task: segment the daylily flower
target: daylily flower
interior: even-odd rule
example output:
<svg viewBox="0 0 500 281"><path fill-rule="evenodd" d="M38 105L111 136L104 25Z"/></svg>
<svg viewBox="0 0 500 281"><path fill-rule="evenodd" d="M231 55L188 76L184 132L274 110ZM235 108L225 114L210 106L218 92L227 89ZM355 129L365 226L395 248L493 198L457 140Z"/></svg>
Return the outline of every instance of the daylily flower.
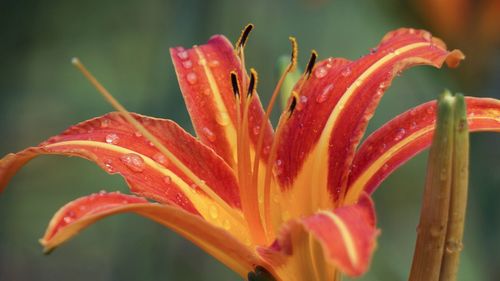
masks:
<svg viewBox="0 0 500 281"><path fill-rule="evenodd" d="M254 70L246 74L243 48L250 28L246 28L234 49L231 43L221 35L213 36L206 44L186 49L179 47L170 50L181 89L197 135L193 137L172 121L132 114L116 103L82 66L78 65L120 112L112 113L80 123L38 145L4 157L0 163L0 191L21 167L34 157L43 154L58 154L83 157L95 162L110 174L118 173L124 177L134 195L101 192L77 199L62 207L53 217L41 242L46 251L50 251L99 219L118 213L133 212L165 225L203 249L243 277L269 274L278 280L338 280L342 274L359 277L368 268L378 233L373 205L369 195L396 168L430 145L435 122L435 102L426 103L402 114L386 124L370 136L357 149L368 122L385 90L396 75L410 66L429 65L440 68L445 61L451 68L457 66L463 55L459 50L448 51L444 43L423 30L401 29L388 33L369 54L355 61L338 58L329 58L315 64L316 52L312 56L305 72L292 91L287 108L282 114L275 132L267 119L284 77L280 80L267 110L263 110L256 92L257 76ZM470 131L500 131L500 100L468 97L467 102ZM294 49L288 72L296 66L296 46L292 37Z"/></svg>

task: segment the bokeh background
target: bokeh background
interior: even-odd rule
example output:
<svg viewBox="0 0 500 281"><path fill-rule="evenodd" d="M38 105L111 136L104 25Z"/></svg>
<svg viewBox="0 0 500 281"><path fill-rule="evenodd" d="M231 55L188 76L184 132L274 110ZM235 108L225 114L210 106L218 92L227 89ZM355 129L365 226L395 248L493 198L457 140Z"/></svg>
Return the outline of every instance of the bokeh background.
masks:
<svg viewBox="0 0 500 281"><path fill-rule="evenodd" d="M78 122L112 110L70 63L71 56L79 56L119 100L131 110L149 115L173 119L192 132L167 50L171 46L200 44L216 33L224 34L234 41L245 24L252 22L257 25L247 48L247 65L256 68L260 75L260 95L266 102L277 80L276 61L280 55L289 53L288 35L298 38L302 67L306 62L309 50L316 49L322 58L333 56L354 59L368 52L387 31L403 26L428 29L446 41L450 47L462 49L468 57L460 68L439 70L423 67L409 70L396 79L384 98L370 126L370 131L404 110L435 97L445 88L475 96L500 97L500 6L497 0L416 1L383 0L377 1L304 0L280 1L211 1L205 0L153 1L63 1L24 1L2 0L0 8L0 155L37 143ZM109 176L92 164L79 158L42 157L32 162L16 176L0 198L0 280L238 280L237 276L193 245L161 226L133 215L122 215L102 220L47 257L37 242L53 213L67 201L102 189L127 191L126 185L119 176ZM500 191L500 136L492 134L476 134L472 136L471 159L470 200L460 280L500 280L500 222L500 206L498 202ZM375 196L382 233L370 272L359 280L407 280L414 245L425 170L426 152L397 171L384 183Z"/></svg>

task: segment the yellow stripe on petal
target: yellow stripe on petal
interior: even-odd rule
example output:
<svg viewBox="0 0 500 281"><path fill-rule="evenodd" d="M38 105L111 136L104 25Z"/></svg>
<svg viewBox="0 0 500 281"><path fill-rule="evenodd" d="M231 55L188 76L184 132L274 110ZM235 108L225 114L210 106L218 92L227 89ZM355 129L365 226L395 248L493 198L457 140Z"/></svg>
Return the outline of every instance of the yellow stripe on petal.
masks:
<svg viewBox="0 0 500 281"><path fill-rule="evenodd" d="M359 258L352 235L351 235L349 230L343 220L333 213L331 212L330 212L323 211L319 213L322 214L328 217L337 227L342 237L343 242L344 241L347 253L352 264L355 268L359 263Z"/></svg>
<svg viewBox="0 0 500 281"><path fill-rule="evenodd" d="M204 55L200 50L198 46L193 48L198 58L198 63L202 66L203 70L208 82L211 91L214 97L214 103L216 107L217 111L215 114L216 122L220 125L224 127L225 137L228 141L230 146L231 151L236 152L236 129L230 118L228 111L222 97L221 92L218 86L215 78L212 72L207 64L207 60ZM233 154L234 159L234 163L237 163L236 153Z"/></svg>
<svg viewBox="0 0 500 281"><path fill-rule="evenodd" d="M240 210L234 208L230 209L232 213L229 213L210 198L199 192L178 175L160 164L154 160L138 152L114 145L100 142L79 140L77 141L66 141L47 145L46 148L51 149L59 147L75 146L80 147L85 147L102 149L125 155L136 155L142 159L144 164L164 175L173 184L179 188L182 192L194 206L197 211L208 221L214 225L223 228L232 233L244 243L249 243L250 239L248 235L248 230L243 220L243 216Z"/></svg>

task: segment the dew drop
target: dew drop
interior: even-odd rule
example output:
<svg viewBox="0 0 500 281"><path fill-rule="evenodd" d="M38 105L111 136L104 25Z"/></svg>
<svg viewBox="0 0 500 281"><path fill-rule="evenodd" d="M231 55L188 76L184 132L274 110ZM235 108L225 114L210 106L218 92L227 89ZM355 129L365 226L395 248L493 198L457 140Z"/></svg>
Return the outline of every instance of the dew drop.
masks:
<svg viewBox="0 0 500 281"><path fill-rule="evenodd" d="M447 241L446 242L446 247L445 247L447 252L450 253L454 253L459 252L463 250L463 244L459 242L451 241L453 240L449 240Z"/></svg>
<svg viewBox="0 0 500 281"><path fill-rule="evenodd" d="M65 216L63 219L63 221L67 224L71 223L74 219L68 216Z"/></svg>
<svg viewBox="0 0 500 281"><path fill-rule="evenodd" d="M118 144L119 140L119 136L117 134L113 133L106 135L105 139L106 143L111 144Z"/></svg>
<svg viewBox="0 0 500 281"><path fill-rule="evenodd" d="M165 176L163 179L163 180L165 184L170 185L172 181L171 177L169 176Z"/></svg>
<svg viewBox="0 0 500 281"><path fill-rule="evenodd" d="M110 124L110 120L106 119L104 119L103 121L102 119L100 126L101 124L101 128L107 128Z"/></svg>
<svg viewBox="0 0 500 281"><path fill-rule="evenodd" d="M382 167L382 171L384 172L388 170L389 166L388 164L384 164Z"/></svg>
<svg viewBox="0 0 500 281"><path fill-rule="evenodd" d="M270 145L266 145L263 149L263 151L264 155L268 155L270 153L271 147Z"/></svg>
<svg viewBox="0 0 500 281"><path fill-rule="evenodd" d="M341 75L344 77L348 77L352 72L352 71L350 67L347 67L341 71Z"/></svg>
<svg viewBox="0 0 500 281"><path fill-rule="evenodd" d="M205 127L202 130L204 134L210 142L212 142L216 141L216 136L209 128Z"/></svg>
<svg viewBox="0 0 500 281"><path fill-rule="evenodd" d="M209 208L209 214L212 219L217 219L218 217L218 209L215 205L211 205Z"/></svg>
<svg viewBox="0 0 500 281"><path fill-rule="evenodd" d="M277 159L279 160L276 160L275 167L275 171L276 175L279 175L283 173L283 161L281 159Z"/></svg>
<svg viewBox="0 0 500 281"><path fill-rule="evenodd" d="M188 69L192 68L193 64L191 60L185 60L187 61L183 61L182 64L184 68Z"/></svg>
<svg viewBox="0 0 500 281"><path fill-rule="evenodd" d="M197 81L197 75L193 72L191 72L186 75L186 77L187 81L192 85L196 83Z"/></svg>
<svg viewBox="0 0 500 281"><path fill-rule="evenodd" d="M207 89L204 90L203 93L205 96L209 96L211 94L211 90L207 88Z"/></svg>
<svg viewBox="0 0 500 281"><path fill-rule="evenodd" d="M216 116L216 121L219 125L224 126L228 125L230 120L229 116L227 112L221 111Z"/></svg>
<svg viewBox="0 0 500 281"><path fill-rule="evenodd" d="M304 95L301 95L299 99L301 103L305 105L307 102L308 101L308 97Z"/></svg>
<svg viewBox="0 0 500 281"><path fill-rule="evenodd" d="M188 58L189 56L187 51L181 51L177 53L177 55L180 59L184 60Z"/></svg>
<svg viewBox="0 0 500 281"><path fill-rule="evenodd" d="M137 130L134 134L135 136L139 138L140 137L142 137L142 134L138 131Z"/></svg>
<svg viewBox="0 0 500 281"><path fill-rule="evenodd" d="M407 131L403 128L399 128L394 138L394 141L400 141L405 136L406 132Z"/></svg>
<svg viewBox="0 0 500 281"><path fill-rule="evenodd" d="M317 68L316 69L314 73L315 77L319 79L325 77L327 75L328 71L328 69L322 66L321 66Z"/></svg>
<svg viewBox="0 0 500 281"><path fill-rule="evenodd" d="M165 164L167 159L166 158L164 154L159 152L153 155L153 159L157 162L161 164Z"/></svg>
<svg viewBox="0 0 500 281"><path fill-rule="evenodd" d="M431 41L432 36L431 35L429 32L424 32L422 35L425 40L427 41Z"/></svg>
<svg viewBox="0 0 500 281"><path fill-rule="evenodd" d="M328 84L321 92L316 98L316 102L318 103L322 103L326 101L329 98L331 90L333 89L333 84Z"/></svg>
<svg viewBox="0 0 500 281"><path fill-rule="evenodd" d="M417 125L416 121L412 121L411 125L410 126L411 129L415 129L417 126Z"/></svg>
<svg viewBox="0 0 500 281"><path fill-rule="evenodd" d="M260 126L256 125L257 126L254 126L252 131L254 135L258 135L260 132Z"/></svg>
<svg viewBox="0 0 500 281"><path fill-rule="evenodd" d="M143 172L145 168L145 164L143 158L140 156L134 153L129 153L121 156L120 159L131 171L138 172Z"/></svg>
<svg viewBox="0 0 500 281"><path fill-rule="evenodd" d="M109 173L113 173L114 172L113 161L110 159L109 159L105 161L104 164L106 169Z"/></svg>
<svg viewBox="0 0 500 281"><path fill-rule="evenodd" d="M209 66L210 67L216 67L220 65L220 62L217 60L211 60L211 62L210 60L208 64Z"/></svg>

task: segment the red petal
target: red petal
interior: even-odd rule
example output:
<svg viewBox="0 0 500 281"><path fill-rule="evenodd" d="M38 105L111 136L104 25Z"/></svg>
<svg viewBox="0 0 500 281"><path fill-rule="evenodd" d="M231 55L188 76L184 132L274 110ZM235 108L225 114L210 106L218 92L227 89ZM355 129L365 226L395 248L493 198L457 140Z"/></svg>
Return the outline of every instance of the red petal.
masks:
<svg viewBox="0 0 500 281"><path fill-rule="evenodd" d="M51 221L45 235L40 241L48 252L68 240L90 225L105 217L119 213L132 212L153 220L171 229L200 247L243 277L257 265L262 263L249 248L241 243L222 228L217 228L201 218L176 207L150 203L143 199L138 197L116 193L100 193L80 198L67 204L58 211Z"/></svg>
<svg viewBox="0 0 500 281"><path fill-rule="evenodd" d="M119 173L126 179L134 193L151 198L160 202L175 204L191 212L197 212L186 192L195 188L197 192L201 192L188 177L181 173L178 168L157 150L150 142L135 131L132 125L127 122L117 113L111 113L104 116L87 121L72 127L60 135L54 137L36 147L29 148L19 153L8 155L0 161L0 190L4 187L13 175L28 161L41 154L59 154L82 157L95 162L110 174ZM238 187L235 176L229 166L209 148L203 145L173 122L168 120L156 119L135 115L138 120L170 150L178 159L208 185L223 199L231 206L239 208L240 204Z"/></svg>
<svg viewBox="0 0 500 281"><path fill-rule="evenodd" d="M402 114L387 123L372 134L366 139L355 155L349 180L349 191L346 202L355 201L357 196L363 191L371 193L377 188L379 184L397 168L426 148L431 144L436 118L435 110L436 102L432 101L421 105ZM493 131L500 132L500 101L495 99L466 97L469 131Z"/></svg>
<svg viewBox="0 0 500 281"><path fill-rule="evenodd" d="M224 36L215 35L205 45L197 46L187 50L181 47L174 48L170 50L181 89L196 132L202 142L216 151L230 166L235 167L236 159L236 126L237 122L235 100L230 79L230 71L236 71L241 80L242 75L240 62L230 42ZM260 126L264 115L258 96L254 95L249 110L249 136L255 146L258 140L258 131L263 130ZM264 147L271 143L273 134L271 124L266 122ZM266 155L262 155L262 159L267 159Z"/></svg>
<svg viewBox="0 0 500 281"><path fill-rule="evenodd" d="M346 184L348 169L352 161L355 150L377 105L385 90L390 84L393 78L406 68L417 65L429 65L440 68L446 60L449 66L457 66L463 55L460 51L447 52L445 44L438 39L432 37L427 31L410 29L399 29L386 35L380 44L369 54L353 62L342 59L329 59L317 64L311 76L305 83L300 93L299 103L303 103L296 109L286 123L280 137L278 157L282 162L283 171L278 177L282 186L290 187L298 176L304 166L315 163L316 175L308 172L310 179L305 181L314 182L318 186L328 186L330 193L336 197ZM319 173L328 168L328 176ZM329 197L323 194L319 197Z"/></svg>
<svg viewBox="0 0 500 281"><path fill-rule="evenodd" d="M282 275L303 274L305 279L297 278L295 280L305 280L317 275L313 272L318 268L322 268L322 264L316 264L306 269L307 265L302 264L302 270L311 272L300 273L294 272L290 266L297 262L308 260L319 263L323 262L326 258L327 266L331 266L350 276L358 276L367 271L376 243L378 232L375 226L376 222L374 209L372 200L367 196L363 196L357 204L338 208L331 211L321 211L300 221L292 221L284 227L278 239L271 247L264 249L259 249L259 253L271 264L275 266ZM322 247L324 256L311 257L310 246L302 248L304 242L309 240L309 233Z"/></svg>

